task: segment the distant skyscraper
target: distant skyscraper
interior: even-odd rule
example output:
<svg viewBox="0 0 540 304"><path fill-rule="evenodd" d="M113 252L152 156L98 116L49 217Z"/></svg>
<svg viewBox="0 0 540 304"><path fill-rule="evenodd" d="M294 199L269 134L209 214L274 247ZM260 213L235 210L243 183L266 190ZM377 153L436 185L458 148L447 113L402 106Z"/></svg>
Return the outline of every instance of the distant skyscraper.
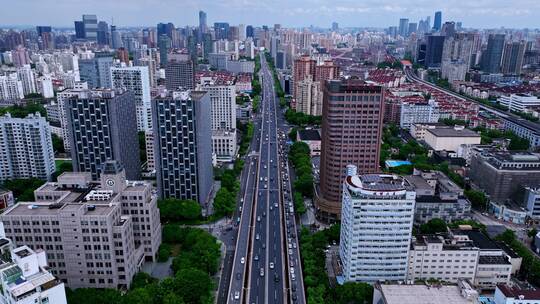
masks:
<svg viewBox="0 0 540 304"><path fill-rule="evenodd" d="M193 63L189 57L185 54L170 54L169 59L167 63L165 68L166 82L166 88L171 91L180 90L178 89L186 90L195 88L194 71L194 67Z"/></svg>
<svg viewBox="0 0 540 304"><path fill-rule="evenodd" d="M416 33L418 32L418 28L417 23L409 23L408 31L408 35L409 37L412 33Z"/></svg>
<svg viewBox="0 0 540 304"><path fill-rule="evenodd" d="M159 49L161 66L165 66L167 64L168 60L168 53L171 46L171 41L170 39L167 35L163 34L158 36L158 45Z"/></svg>
<svg viewBox="0 0 540 304"><path fill-rule="evenodd" d="M84 39L85 37L84 27L84 23L81 21L74 21L75 33L75 38L78 39Z"/></svg>
<svg viewBox="0 0 540 304"><path fill-rule="evenodd" d="M0 151L0 183L10 179L16 179L37 178L45 180L50 180L55 170L54 154L49 123L38 113L29 115L25 118L14 118L8 113L0 118Z"/></svg>
<svg viewBox="0 0 540 304"><path fill-rule="evenodd" d="M322 219L331 222L339 219L341 212L341 199L346 166L350 164L357 165L361 173L371 173L379 171L380 140L382 131L384 91L381 86L368 84L360 80L330 80L325 83L323 98L321 159L320 172L320 196L316 201L318 212L317 216ZM370 111L368 119L364 116Z"/></svg>
<svg viewBox="0 0 540 304"><path fill-rule="evenodd" d="M337 22L332 22L332 31L337 31L339 28L339 26Z"/></svg>
<svg viewBox="0 0 540 304"><path fill-rule="evenodd" d="M82 21L84 25L85 40L86 39L90 41L97 41L98 24L97 17L96 15L83 15L82 17Z"/></svg>
<svg viewBox="0 0 540 304"><path fill-rule="evenodd" d="M119 32L117 31L116 26L112 25L111 26L110 28L111 32L111 44L113 49L117 49L121 47L122 47L122 42L121 37Z"/></svg>
<svg viewBox="0 0 540 304"><path fill-rule="evenodd" d="M437 31L441 30L442 22L442 12L440 11L436 11L438 12L435 12L434 23L433 28L436 32Z"/></svg>
<svg viewBox="0 0 540 304"><path fill-rule="evenodd" d="M95 57L91 59L83 59L79 60L79 67L80 77L81 81L87 82L89 88L111 88L110 69L113 63L113 57L112 53L102 52L98 52L100 53L95 53Z"/></svg>
<svg viewBox="0 0 540 304"><path fill-rule="evenodd" d="M208 204L213 183L211 128L210 124L211 118L211 102L209 96L206 92L194 91L172 91L157 97L152 102L152 116L153 126L156 175L159 197L164 198L190 199L197 201L204 206Z"/></svg>
<svg viewBox="0 0 540 304"><path fill-rule="evenodd" d="M213 43L212 36L210 33L206 33L204 34L203 35L203 42L202 40L203 48L203 57L204 59L208 59L209 54L213 52Z"/></svg>
<svg viewBox="0 0 540 304"><path fill-rule="evenodd" d="M199 36L199 41L202 41L203 35L207 33L208 32L207 25L207 16L206 12L202 11L199 11L199 32L198 30Z"/></svg>
<svg viewBox="0 0 540 304"><path fill-rule="evenodd" d="M440 67L442 60L442 56L444 45L445 36L433 35L426 35L426 41L425 64L425 68L435 68Z"/></svg>
<svg viewBox="0 0 540 304"><path fill-rule="evenodd" d="M17 76L18 78L21 82L23 87L23 91L24 95L28 95L30 94L37 93L37 88L34 71L29 64L27 64L17 68Z"/></svg>
<svg viewBox="0 0 540 304"><path fill-rule="evenodd" d="M215 22L214 25L215 38L218 40L223 39L228 39L229 37L229 23L221 22Z"/></svg>
<svg viewBox="0 0 540 304"><path fill-rule="evenodd" d="M136 105L137 121L137 129L140 131L148 131L151 127L151 105L149 69L145 66L135 66L131 67L115 67L111 68L111 72L112 88L125 89L131 91L133 94Z"/></svg>
<svg viewBox="0 0 540 304"><path fill-rule="evenodd" d="M167 35L169 39L173 40L173 34L174 28L175 30L174 24L169 22L170 23L164 24L166 23L161 23L157 24L157 36L159 37L162 35Z"/></svg>
<svg viewBox="0 0 540 304"><path fill-rule="evenodd" d="M399 22L398 32L401 37L407 37L408 35L409 19L405 18L401 18Z"/></svg>
<svg viewBox="0 0 540 304"><path fill-rule="evenodd" d="M93 179L97 179L104 163L109 160L115 160L121 163L125 168L126 176L129 180L138 180L140 176L140 164L139 147L137 131L136 106L134 100L133 93L126 91L122 92L109 89L102 90L82 90L78 94L67 99L65 106L74 171L91 172Z"/></svg>
<svg viewBox="0 0 540 304"><path fill-rule="evenodd" d="M504 48L505 40L505 34L490 34L488 40L487 48L482 55L481 66L481 70L487 73L499 73Z"/></svg>
<svg viewBox="0 0 540 304"><path fill-rule="evenodd" d="M447 37L451 37L455 35L456 31L455 23L452 21L448 21L443 24L441 31L441 35L443 35Z"/></svg>
<svg viewBox="0 0 540 304"><path fill-rule="evenodd" d="M106 21L99 21L97 27L97 40L98 44L103 45L109 45L110 42L109 27Z"/></svg>
<svg viewBox="0 0 540 304"><path fill-rule="evenodd" d="M253 38L254 36L254 30L253 26L249 25L246 28L246 37L250 37Z"/></svg>
<svg viewBox="0 0 540 304"><path fill-rule="evenodd" d="M345 281L367 282L386 281L404 281L407 274L414 216L416 193L403 178L395 175L363 174L357 174L357 167L350 164L347 168L347 176L343 178L341 223L340 244L339 253L343 266L343 274Z"/></svg>
<svg viewBox="0 0 540 304"><path fill-rule="evenodd" d="M505 74L517 75L521 74L521 70L523 65L523 60L525 52L526 45L525 41L520 41L516 42L509 42L505 44L502 60L501 72Z"/></svg>

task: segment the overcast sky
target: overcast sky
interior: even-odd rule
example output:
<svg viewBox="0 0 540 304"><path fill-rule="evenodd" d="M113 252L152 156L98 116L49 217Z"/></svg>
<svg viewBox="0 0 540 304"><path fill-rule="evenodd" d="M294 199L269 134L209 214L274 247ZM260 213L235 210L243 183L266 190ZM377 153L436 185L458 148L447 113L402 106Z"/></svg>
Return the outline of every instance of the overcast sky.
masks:
<svg viewBox="0 0 540 304"><path fill-rule="evenodd" d="M429 15L433 25L433 15L436 10L443 11L443 21L462 21L464 27L489 28L498 28L502 26L509 28L540 28L540 0L0 0L0 25L32 25L73 26L73 21L80 19L82 14L97 14L99 20L106 20L110 25L112 17L117 26L154 25L159 22L173 22L175 26L194 25L198 24L198 10L207 11L209 25L217 21L258 25L279 23L286 27L302 27L312 25L330 28L331 21L337 21L341 27L353 26L362 27L366 26L383 27L397 25L400 17L405 17L414 22Z"/></svg>

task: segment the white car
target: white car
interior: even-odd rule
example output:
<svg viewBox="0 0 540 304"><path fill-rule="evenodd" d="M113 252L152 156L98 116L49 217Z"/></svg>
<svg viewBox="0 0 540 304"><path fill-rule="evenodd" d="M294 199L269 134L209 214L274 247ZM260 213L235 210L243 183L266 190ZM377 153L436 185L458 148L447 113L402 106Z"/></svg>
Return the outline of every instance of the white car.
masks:
<svg viewBox="0 0 540 304"><path fill-rule="evenodd" d="M264 276L264 268L260 268L260 275L261 277Z"/></svg>
<svg viewBox="0 0 540 304"><path fill-rule="evenodd" d="M243 257L242 256L240 261L242 265L243 264L245 263L245 258Z"/></svg>
<svg viewBox="0 0 540 304"><path fill-rule="evenodd" d="M271 261L269 265L270 269L274 269L274 263L272 262Z"/></svg>
<svg viewBox="0 0 540 304"><path fill-rule="evenodd" d="M234 299L237 300L240 298L240 292L238 291L236 291L234 295Z"/></svg>

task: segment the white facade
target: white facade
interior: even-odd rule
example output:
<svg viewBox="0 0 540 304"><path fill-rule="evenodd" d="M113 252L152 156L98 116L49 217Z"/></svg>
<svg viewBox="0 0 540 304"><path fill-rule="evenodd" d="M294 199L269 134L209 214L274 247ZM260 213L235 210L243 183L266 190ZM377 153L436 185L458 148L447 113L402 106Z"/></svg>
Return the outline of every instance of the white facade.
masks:
<svg viewBox="0 0 540 304"><path fill-rule="evenodd" d="M22 83L18 78L16 72L5 76L0 76L0 100L16 100L23 99L24 97L23 87Z"/></svg>
<svg viewBox="0 0 540 304"><path fill-rule="evenodd" d="M152 125L151 120L151 107L150 84L149 70L147 66L135 66L133 67L112 67L110 70L112 84L113 88L123 88L133 92L136 104L137 120L137 125L138 131L146 131L150 130Z"/></svg>
<svg viewBox="0 0 540 304"><path fill-rule="evenodd" d="M508 107L511 111L522 112L527 108L533 106L540 106L540 99L535 96L523 94L512 94L508 96L502 96L498 98L498 102L503 106Z"/></svg>
<svg viewBox="0 0 540 304"><path fill-rule="evenodd" d="M427 128L424 139L426 143L435 151L451 151L458 152L460 145L478 145L481 143L481 139L480 135L473 131L460 126L455 126L454 128L450 127L445 127Z"/></svg>
<svg viewBox="0 0 540 304"><path fill-rule="evenodd" d="M54 154L49 123L38 113L29 115L25 118L14 118L8 113L0 118L0 154L0 181L4 181L8 179L27 178L33 177L46 180L50 179L55 170Z"/></svg>
<svg viewBox="0 0 540 304"><path fill-rule="evenodd" d="M425 103L420 104L416 103L409 103L405 102L401 104L400 119L400 127L405 129L409 129L412 124L419 123L435 123L439 121L440 115L438 104L435 100L432 99Z"/></svg>
<svg viewBox="0 0 540 304"><path fill-rule="evenodd" d="M525 194L524 203L527 208L529 216L535 219L540 219L540 188L535 189L535 188L526 187L525 190Z"/></svg>
<svg viewBox="0 0 540 304"><path fill-rule="evenodd" d="M53 98L54 96L54 91L52 83L52 79L50 75L45 75L39 78L38 77L38 82L39 86L38 89L44 98Z"/></svg>
<svg viewBox="0 0 540 304"><path fill-rule="evenodd" d="M414 216L415 194L414 190L406 188L404 179L394 175L356 175L356 166L348 165L347 174L343 189L342 216L340 243L340 257L342 262L345 281L351 281L374 282L380 280L405 280L407 273L409 252Z"/></svg>
<svg viewBox="0 0 540 304"><path fill-rule="evenodd" d="M62 130L62 136L64 148L67 153L70 151L69 129L67 125L67 118L65 110L65 104L69 98L77 96L82 92L85 92L88 88L86 81L79 83L74 83L75 85L77 84L81 85L79 89L67 89L63 91L58 93L57 96L58 110L60 118L60 123Z"/></svg>
<svg viewBox="0 0 540 304"><path fill-rule="evenodd" d="M2 261L0 268L2 288L0 299L0 303L5 304L33 304L37 303L46 304L67 304L64 284L53 276L47 269L48 266L46 254L43 250L34 251L27 246L22 246L11 250L11 261Z"/></svg>
<svg viewBox="0 0 540 304"><path fill-rule="evenodd" d="M314 81L309 77L299 82L296 86L295 96L296 102L296 111L311 115L319 116L322 115L322 111L323 95L320 81Z"/></svg>
<svg viewBox="0 0 540 304"><path fill-rule="evenodd" d="M33 93L37 93L37 88L36 84L35 75L30 65L26 64L28 65L24 65L21 67L17 68L17 74L18 78L21 82L23 87L23 91L24 95L32 94Z"/></svg>
<svg viewBox="0 0 540 304"><path fill-rule="evenodd" d="M212 119L211 123L212 137L212 149L217 161L231 161L235 158L236 146L236 87L233 85L215 85L210 82L199 84L198 90L207 91L210 97L211 105L211 113Z"/></svg>

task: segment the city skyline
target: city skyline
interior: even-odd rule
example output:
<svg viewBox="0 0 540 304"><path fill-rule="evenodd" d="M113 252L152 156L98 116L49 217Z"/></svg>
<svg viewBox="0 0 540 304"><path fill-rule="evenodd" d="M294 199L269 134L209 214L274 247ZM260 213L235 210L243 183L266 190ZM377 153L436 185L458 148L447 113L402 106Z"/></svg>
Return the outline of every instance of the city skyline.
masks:
<svg viewBox="0 0 540 304"><path fill-rule="evenodd" d="M40 1L30 0L10 4L11 10L4 10L4 14L0 14L3 26L27 26L23 15L31 15L34 24L45 24L57 27L73 27L73 20L84 14L96 14L102 20L121 26L153 26L159 22L171 22L178 26L198 24L198 10L207 12L209 25L215 22L225 21L235 24L241 23L258 25L279 23L287 27L307 27L311 25L319 27L329 28L334 20L341 27L385 27L399 23L399 18L407 18L412 21L431 16L437 11L442 11L443 22L450 20L463 22L464 27L485 28L531 28L538 27L534 12L540 10L540 2L529 0L521 0L509 2L500 0L491 0L473 1L455 0L437 4L427 0L415 0L415 5L401 0L394 1L384 0L378 1L370 0L359 3L349 0L311 0L293 1L277 0L271 4L258 0L247 1L243 0L223 1L204 0L200 1L189 0L180 2L169 0L162 1L146 0L127 1L123 0L114 2L101 0L91 2L62 0L58 1ZM148 6L153 7L152 13L148 13Z"/></svg>

